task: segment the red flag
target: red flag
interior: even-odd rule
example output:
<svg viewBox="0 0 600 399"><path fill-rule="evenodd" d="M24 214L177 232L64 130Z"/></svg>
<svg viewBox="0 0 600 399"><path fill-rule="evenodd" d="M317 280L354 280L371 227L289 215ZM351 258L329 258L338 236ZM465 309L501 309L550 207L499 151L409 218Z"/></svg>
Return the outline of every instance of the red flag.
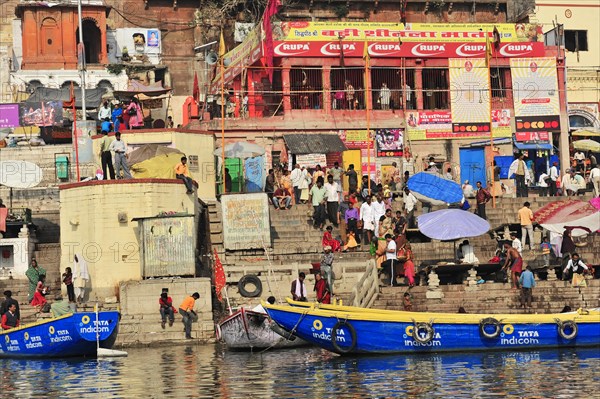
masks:
<svg viewBox="0 0 600 399"><path fill-rule="evenodd" d="M226 284L226 277L224 271L223 266L220 260L216 249L214 249L215 260L214 269L214 281L216 293L219 300L222 300L222 291Z"/></svg>
<svg viewBox="0 0 600 399"><path fill-rule="evenodd" d="M265 64L267 68L267 72L270 80L272 83L273 71L274 46L273 39L271 21L271 17L275 15L281 5L281 0L269 0L264 13L262 23L262 28L265 35L264 46L264 52Z"/></svg>
<svg viewBox="0 0 600 399"><path fill-rule="evenodd" d="M193 96L194 100L198 103L200 98L200 91L198 81L197 73L195 72L194 76L193 89Z"/></svg>
<svg viewBox="0 0 600 399"><path fill-rule="evenodd" d="M63 108L74 108L75 104L75 100L74 87L73 82L71 82L70 87L69 94L70 92L70 97L69 101L65 102L63 102Z"/></svg>

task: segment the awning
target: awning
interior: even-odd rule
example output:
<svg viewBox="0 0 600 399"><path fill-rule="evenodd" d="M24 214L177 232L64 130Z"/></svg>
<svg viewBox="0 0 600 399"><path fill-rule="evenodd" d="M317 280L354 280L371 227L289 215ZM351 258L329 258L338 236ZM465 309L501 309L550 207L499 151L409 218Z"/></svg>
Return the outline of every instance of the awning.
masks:
<svg viewBox="0 0 600 399"><path fill-rule="evenodd" d="M514 146L519 150L552 150L553 148L552 144L546 143L523 143L515 141Z"/></svg>
<svg viewBox="0 0 600 399"><path fill-rule="evenodd" d="M70 87L61 88L61 89L54 88L38 87L29 97L25 102L36 102L59 101L66 102L70 101ZM102 101L102 97L106 90L103 88L85 89L86 97L86 109L95 109L99 107ZM78 86L74 88L74 93L76 101L75 108L81 108L81 90Z"/></svg>
<svg viewBox="0 0 600 399"><path fill-rule="evenodd" d="M484 140L486 141L482 141L474 142L460 146L461 148L472 147L482 147L489 146L490 144L490 140ZM509 138L500 138L492 140L494 145L511 144L512 140Z"/></svg>
<svg viewBox="0 0 600 399"><path fill-rule="evenodd" d="M291 153L296 154L324 154L347 151L347 148L337 134L318 134L306 133L304 134L283 134L284 140Z"/></svg>
<svg viewBox="0 0 600 399"><path fill-rule="evenodd" d="M571 133L572 136L583 136L596 137L600 137L600 129L591 127L586 128L580 129Z"/></svg>
<svg viewBox="0 0 600 399"><path fill-rule="evenodd" d="M163 95L169 93L171 89L162 87L162 81L155 82L149 85L145 85L139 81L135 80L130 80L126 91L113 91L113 94L117 97L131 97L142 94L149 97L155 97Z"/></svg>

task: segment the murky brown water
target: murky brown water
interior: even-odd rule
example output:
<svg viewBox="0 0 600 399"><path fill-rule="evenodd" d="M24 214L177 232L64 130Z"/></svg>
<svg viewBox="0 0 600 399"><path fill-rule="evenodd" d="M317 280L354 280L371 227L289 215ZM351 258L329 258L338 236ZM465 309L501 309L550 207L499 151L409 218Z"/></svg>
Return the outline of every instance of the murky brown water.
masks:
<svg viewBox="0 0 600 399"><path fill-rule="evenodd" d="M379 398L402 397L445 398L503 398L507 397L566 398L591 398L600 391L600 349L565 350L402 356L340 357L316 348L306 348L258 353L227 352L220 345L128 349L129 357L110 360L73 360L31 361L1 360L0 398L291 398Z"/></svg>

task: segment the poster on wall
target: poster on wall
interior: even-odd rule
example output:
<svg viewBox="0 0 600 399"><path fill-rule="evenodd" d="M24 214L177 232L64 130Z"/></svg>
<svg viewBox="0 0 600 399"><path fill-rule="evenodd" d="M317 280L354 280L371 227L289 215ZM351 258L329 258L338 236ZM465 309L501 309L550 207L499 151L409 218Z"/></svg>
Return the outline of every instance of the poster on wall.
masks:
<svg viewBox="0 0 600 399"><path fill-rule="evenodd" d="M253 193L251 194L232 194L222 196L221 200L223 225L228 227L223 230L223 236L225 249L230 250L250 249L255 248L271 247L271 233L269 219L269 202L266 193Z"/></svg>
<svg viewBox="0 0 600 399"><path fill-rule="evenodd" d="M377 129L375 132L375 139L376 143L377 157L402 157L404 150L404 139L403 130L399 129Z"/></svg>
<svg viewBox="0 0 600 399"><path fill-rule="evenodd" d="M447 111L406 111L406 123L407 127L406 132L411 140L445 139L452 138L489 138L489 123L469 124L453 126L451 112ZM501 110L492 110L492 129L493 137L511 137L511 113L509 109L503 109Z"/></svg>
<svg viewBox="0 0 600 399"><path fill-rule="evenodd" d="M25 102L20 104L20 126L63 126L63 105L62 101L47 101L45 102Z"/></svg>
<svg viewBox="0 0 600 399"><path fill-rule="evenodd" d="M453 58L449 60L449 68L451 103L451 113L453 128L453 132L468 132L489 131L490 110L489 83L488 69L483 58L467 59L459 59Z"/></svg>
<svg viewBox="0 0 600 399"><path fill-rule="evenodd" d="M339 130L338 134L343 143L345 144L347 149L365 149L369 147L367 130Z"/></svg>
<svg viewBox="0 0 600 399"><path fill-rule="evenodd" d="M510 63L513 87L513 93L516 127L516 131L531 131L533 123L540 129L552 131L560 131L560 109L556 63L556 58L545 57L547 58L525 58L511 59Z"/></svg>
<svg viewBox="0 0 600 399"><path fill-rule="evenodd" d="M541 132L516 132L515 137L516 141L520 142L531 143L550 143L550 134L546 130Z"/></svg>
<svg viewBox="0 0 600 399"><path fill-rule="evenodd" d="M19 127L19 104L0 104L0 128L4 128Z"/></svg>
<svg viewBox="0 0 600 399"><path fill-rule="evenodd" d="M302 166L309 168L314 168L318 165L324 168L327 164L327 159L326 154L302 154L300 155L296 155L296 163Z"/></svg>

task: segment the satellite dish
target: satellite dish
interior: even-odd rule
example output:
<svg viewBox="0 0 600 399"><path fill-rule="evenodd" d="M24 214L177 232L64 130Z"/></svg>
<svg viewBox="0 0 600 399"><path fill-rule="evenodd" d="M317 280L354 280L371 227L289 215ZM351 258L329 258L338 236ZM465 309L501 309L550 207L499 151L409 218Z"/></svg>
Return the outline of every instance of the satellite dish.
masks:
<svg viewBox="0 0 600 399"><path fill-rule="evenodd" d="M39 166L31 162L23 161L10 160L8 161L0 161L0 184L11 188L24 189L31 188L39 185L43 178L43 173Z"/></svg>
<svg viewBox="0 0 600 399"><path fill-rule="evenodd" d="M212 51L206 55L205 62L209 65L213 65L217 63L218 59L218 55L213 51Z"/></svg>

